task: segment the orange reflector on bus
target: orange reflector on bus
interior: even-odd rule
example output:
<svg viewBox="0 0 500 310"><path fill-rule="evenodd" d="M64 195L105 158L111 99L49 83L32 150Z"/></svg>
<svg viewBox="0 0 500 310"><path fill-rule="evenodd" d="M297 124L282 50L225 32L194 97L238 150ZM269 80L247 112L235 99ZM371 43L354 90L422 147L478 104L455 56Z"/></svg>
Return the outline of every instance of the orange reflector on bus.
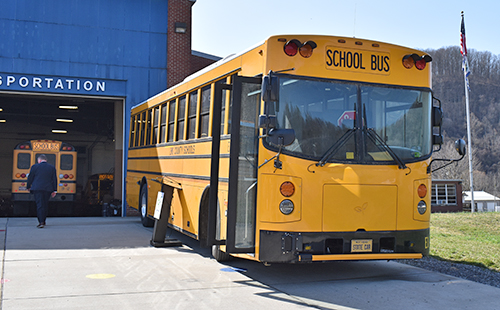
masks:
<svg viewBox="0 0 500 310"><path fill-rule="evenodd" d="M413 60L412 55L407 55L403 57L403 66L407 69L409 69L413 67L415 63L414 58Z"/></svg>
<svg viewBox="0 0 500 310"><path fill-rule="evenodd" d="M289 197L293 195L295 190L293 183L286 181L287 182L283 182L280 187L280 193L285 197Z"/></svg>
<svg viewBox="0 0 500 310"><path fill-rule="evenodd" d="M299 51L300 55L305 58L309 58L312 55L313 51L317 46L317 45L315 42L311 41L307 41L300 47Z"/></svg>
<svg viewBox="0 0 500 310"><path fill-rule="evenodd" d="M424 184L420 184L417 191L420 198L424 198L425 197L427 193L427 189L425 185Z"/></svg>

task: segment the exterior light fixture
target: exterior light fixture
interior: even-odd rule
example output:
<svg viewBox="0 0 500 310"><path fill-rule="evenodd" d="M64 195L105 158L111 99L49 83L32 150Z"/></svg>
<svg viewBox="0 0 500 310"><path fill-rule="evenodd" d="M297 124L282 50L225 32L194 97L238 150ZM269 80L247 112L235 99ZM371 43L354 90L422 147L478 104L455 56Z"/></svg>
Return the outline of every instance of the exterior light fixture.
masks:
<svg viewBox="0 0 500 310"><path fill-rule="evenodd" d="M71 119L56 119L57 122L60 122L71 123L74 121Z"/></svg>
<svg viewBox="0 0 500 310"><path fill-rule="evenodd" d="M68 132L66 130L62 130L54 129L53 128L52 133L56 133L65 134Z"/></svg>
<svg viewBox="0 0 500 310"><path fill-rule="evenodd" d="M174 26L175 33L186 33L187 31L187 24L182 22L176 22Z"/></svg>
<svg viewBox="0 0 500 310"><path fill-rule="evenodd" d="M62 109L73 110L77 110L78 108L78 106L70 106L60 105L59 108Z"/></svg>

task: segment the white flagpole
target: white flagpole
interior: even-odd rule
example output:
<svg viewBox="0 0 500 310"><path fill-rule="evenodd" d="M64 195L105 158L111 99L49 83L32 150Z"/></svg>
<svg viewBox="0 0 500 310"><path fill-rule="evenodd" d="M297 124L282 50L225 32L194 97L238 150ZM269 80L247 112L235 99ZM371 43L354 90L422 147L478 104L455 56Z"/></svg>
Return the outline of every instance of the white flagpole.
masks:
<svg viewBox="0 0 500 310"><path fill-rule="evenodd" d="M464 71L464 79L465 89L466 105L467 125L468 147L468 152L470 180L471 203L471 213L474 213L474 196L473 175L472 159L471 138L471 131L470 118L469 99L469 95L467 85L466 74L467 74L465 70Z"/></svg>
<svg viewBox="0 0 500 310"><path fill-rule="evenodd" d="M462 10L461 15L462 19L461 24L461 52L463 57L462 61L464 61L462 65L464 73L464 80L466 103L467 129L468 141L468 150L470 181L471 203L471 213L474 213L475 204L474 201L473 171L472 162L472 150L471 146L472 142L471 137L470 111L469 104L469 90L467 76L469 73L468 67L467 52L465 34L464 13Z"/></svg>

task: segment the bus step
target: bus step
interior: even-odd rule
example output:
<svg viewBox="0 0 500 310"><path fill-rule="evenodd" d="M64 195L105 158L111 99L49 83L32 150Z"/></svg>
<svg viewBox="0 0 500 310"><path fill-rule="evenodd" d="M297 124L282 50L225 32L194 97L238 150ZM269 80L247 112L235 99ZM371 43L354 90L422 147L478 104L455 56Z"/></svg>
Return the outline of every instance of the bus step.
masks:
<svg viewBox="0 0 500 310"><path fill-rule="evenodd" d="M150 244L154 247L177 247L182 246L182 242L176 239L166 239L162 242L151 240Z"/></svg>

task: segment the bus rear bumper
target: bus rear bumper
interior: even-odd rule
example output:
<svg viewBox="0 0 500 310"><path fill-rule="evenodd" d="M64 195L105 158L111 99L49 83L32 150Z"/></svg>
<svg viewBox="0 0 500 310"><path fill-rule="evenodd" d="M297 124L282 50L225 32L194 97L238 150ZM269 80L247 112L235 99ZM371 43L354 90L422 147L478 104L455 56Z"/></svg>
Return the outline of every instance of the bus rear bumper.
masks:
<svg viewBox="0 0 500 310"><path fill-rule="evenodd" d="M368 232L364 231L354 232L322 232L318 233L302 232L260 231L259 261L274 263L280 262L287 263L322 261L359 260L384 260L407 259L419 259L429 254L429 229L421 230L395 231L386 231Z"/></svg>
<svg viewBox="0 0 500 310"><path fill-rule="evenodd" d="M34 197L33 194L29 193L13 193L11 197L11 200L15 202L16 201L20 201L18 202L25 201L34 201ZM57 193L55 197L54 198L50 198L50 201L66 201L70 202L75 200L75 195L73 194L63 194Z"/></svg>

